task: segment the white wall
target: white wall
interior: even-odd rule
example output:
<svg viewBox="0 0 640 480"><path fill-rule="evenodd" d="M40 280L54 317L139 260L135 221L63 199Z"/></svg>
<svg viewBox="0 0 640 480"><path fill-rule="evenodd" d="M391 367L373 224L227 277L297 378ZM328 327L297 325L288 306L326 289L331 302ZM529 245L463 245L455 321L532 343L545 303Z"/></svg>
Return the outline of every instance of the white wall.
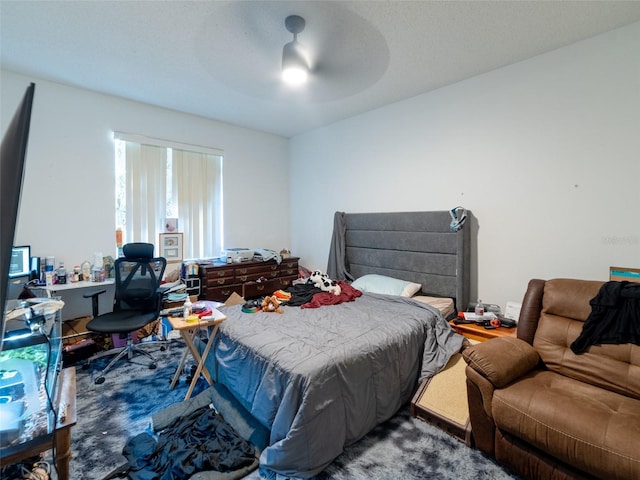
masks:
<svg viewBox="0 0 640 480"><path fill-rule="evenodd" d="M521 301L529 279L563 277L607 280L609 266L640 266L640 31L638 23L510 66L295 137L290 142L291 214L292 250L303 257L306 267L326 269L334 212L445 210L461 205L473 211L478 223L472 232L478 243L472 296L504 306L508 300Z"/></svg>
<svg viewBox="0 0 640 480"><path fill-rule="evenodd" d="M640 219L638 214L640 166L640 24L635 24L577 44L304 134L290 140L221 123L0 70L0 123L3 133L29 81L37 82L24 186L16 242L32 244L34 255L53 255L71 265L90 258L93 251L109 252L114 250L113 130L220 148L225 151L225 245L279 249L288 246L310 268L325 269L334 212L442 210L461 204L474 212L478 225L472 225L476 243L473 295L504 306L507 300L521 300L529 278L573 277L606 280L611 265L640 267ZM256 173L278 171L278 177L267 182ZM272 218L277 210L279 222L274 229ZM291 222L285 219L290 208Z"/></svg>
<svg viewBox="0 0 640 480"><path fill-rule="evenodd" d="M4 132L29 82L35 82L36 86L25 173L15 243L32 245L32 255L53 255L68 266L92 259L93 252L100 251L105 255L115 255L114 143L113 130L132 133L184 143L218 148L224 150L224 239L227 247L259 247L279 250L289 245L290 234L287 213L289 209L287 139L222 123L63 85L6 71L0 71L0 99L1 127ZM273 212L278 212L277 228L273 226Z"/></svg>

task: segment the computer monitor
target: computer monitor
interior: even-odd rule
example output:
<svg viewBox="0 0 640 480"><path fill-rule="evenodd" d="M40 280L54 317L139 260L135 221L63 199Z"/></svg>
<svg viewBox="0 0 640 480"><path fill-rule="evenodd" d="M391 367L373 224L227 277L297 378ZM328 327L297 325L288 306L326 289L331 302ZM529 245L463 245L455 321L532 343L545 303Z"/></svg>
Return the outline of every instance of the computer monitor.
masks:
<svg viewBox="0 0 640 480"><path fill-rule="evenodd" d="M0 150L0 218L2 218L2 227L0 231L0 309L0 349L1 351L5 328L5 318L4 314L12 254L14 243L14 237L20 199L29 133L32 107L35 88L35 84L31 83L27 88L3 137Z"/></svg>
<svg viewBox="0 0 640 480"><path fill-rule="evenodd" d="M19 277L29 276L31 272L30 257L30 246L13 246L11 252L11 256L8 277L11 279Z"/></svg>

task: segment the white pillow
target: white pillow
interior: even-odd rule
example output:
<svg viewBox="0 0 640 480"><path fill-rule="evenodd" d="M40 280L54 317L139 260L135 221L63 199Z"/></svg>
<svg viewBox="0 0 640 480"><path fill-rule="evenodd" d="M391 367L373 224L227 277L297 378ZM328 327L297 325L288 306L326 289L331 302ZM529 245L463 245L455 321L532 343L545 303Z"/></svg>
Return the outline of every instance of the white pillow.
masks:
<svg viewBox="0 0 640 480"><path fill-rule="evenodd" d="M368 274L357 279L350 285L363 292L396 295L407 297L411 297L421 289L421 284L414 283L394 278L376 274Z"/></svg>

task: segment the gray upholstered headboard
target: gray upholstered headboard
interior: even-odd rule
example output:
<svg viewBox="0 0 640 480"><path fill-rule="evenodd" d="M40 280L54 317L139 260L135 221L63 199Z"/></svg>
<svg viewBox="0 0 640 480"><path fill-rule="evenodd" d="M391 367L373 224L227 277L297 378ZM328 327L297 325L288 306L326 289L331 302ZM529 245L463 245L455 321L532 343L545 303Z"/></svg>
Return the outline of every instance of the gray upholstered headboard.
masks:
<svg viewBox="0 0 640 480"><path fill-rule="evenodd" d="M462 229L455 232L450 229L451 217L449 210L426 212L358 213L337 213L332 244L332 254L344 254L344 268L354 279L372 273L385 275L422 284L422 292L428 295L454 298L459 311L465 311L469 302L470 278L470 238L468 221ZM337 235L335 229L339 223L339 215L344 231ZM336 246L336 239L344 238L344 243Z"/></svg>

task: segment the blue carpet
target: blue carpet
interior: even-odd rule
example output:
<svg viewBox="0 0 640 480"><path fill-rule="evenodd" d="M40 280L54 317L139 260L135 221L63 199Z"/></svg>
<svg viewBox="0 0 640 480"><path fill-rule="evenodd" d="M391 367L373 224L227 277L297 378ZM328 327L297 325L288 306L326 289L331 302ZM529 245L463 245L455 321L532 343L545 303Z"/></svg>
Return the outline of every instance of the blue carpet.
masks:
<svg viewBox="0 0 640 480"><path fill-rule="evenodd" d="M94 380L109 358L94 362L87 371L77 366L78 421L72 432L72 458L70 467L72 480L100 480L126 461L122 454L122 449L128 438L149 429L151 416L170 405L183 400L188 388L184 375L175 390L169 390L169 384L185 345L180 339L174 339L166 351L160 351L159 346L149 346L157 361L158 368L154 370L147 369L147 360L142 356L136 357L130 362L124 361L106 375L106 381L101 385L94 385ZM511 480L517 478L476 450L468 448L461 442L429 424L411 417L407 406L390 420L379 426L357 443L349 447L323 472L318 476L317 480L389 480L393 479L484 480ZM206 382L200 379L194 396L206 387ZM247 479L263 478L256 469Z"/></svg>
<svg viewBox="0 0 640 480"><path fill-rule="evenodd" d="M72 430L72 459L70 465L70 478L74 480L99 480L127 460L122 455L122 448L128 438L149 429L151 416L170 405L183 400L188 388L184 374L173 391L168 388L185 346L182 340L176 339L171 341L166 351L162 351L159 344L144 346L157 360L157 369L148 369L149 359L141 355L135 356L131 361L121 360L105 377L105 382L99 386L93 382L112 357L105 357L92 362L86 371L80 365L76 365L77 383L77 424ZM197 394L204 386L199 381Z"/></svg>

